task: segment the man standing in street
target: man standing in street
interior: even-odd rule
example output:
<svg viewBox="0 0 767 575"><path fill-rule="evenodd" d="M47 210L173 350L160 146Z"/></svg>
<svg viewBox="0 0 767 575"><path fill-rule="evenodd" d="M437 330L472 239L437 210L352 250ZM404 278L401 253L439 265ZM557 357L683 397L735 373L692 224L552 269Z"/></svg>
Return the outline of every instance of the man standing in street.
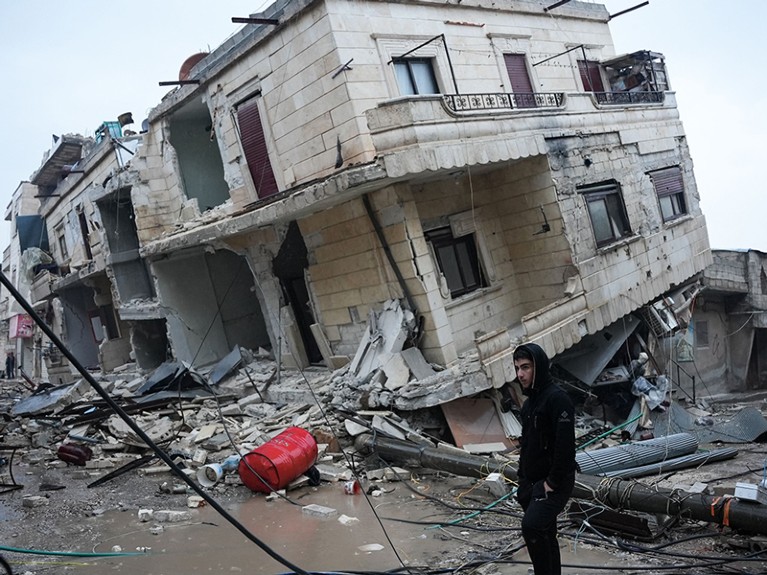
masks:
<svg viewBox="0 0 767 575"><path fill-rule="evenodd" d="M520 439L519 480L517 498L523 509L522 532L536 575L561 575L561 561L557 535L557 517L565 507L574 487L576 468L575 453L574 406L568 395L552 381L549 372L549 358L541 347L529 342L516 348L513 355L516 374L523 393L527 398L521 409L522 434Z"/></svg>
<svg viewBox="0 0 767 575"><path fill-rule="evenodd" d="M13 351L8 351L7 354L5 364L5 374L7 379L11 379L15 378L15 371L16 367L15 360L15 356Z"/></svg>

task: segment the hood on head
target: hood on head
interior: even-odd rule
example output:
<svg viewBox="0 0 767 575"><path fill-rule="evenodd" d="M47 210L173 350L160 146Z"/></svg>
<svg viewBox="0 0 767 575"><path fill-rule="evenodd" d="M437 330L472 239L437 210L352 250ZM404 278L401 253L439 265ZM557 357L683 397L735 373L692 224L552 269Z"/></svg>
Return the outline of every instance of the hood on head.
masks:
<svg viewBox="0 0 767 575"><path fill-rule="evenodd" d="M529 389L530 391L544 387L550 380L549 375L550 365L550 361L546 353L538 344L532 343L527 343L519 346L515 349L526 349L532 355L535 369L535 374L533 383Z"/></svg>

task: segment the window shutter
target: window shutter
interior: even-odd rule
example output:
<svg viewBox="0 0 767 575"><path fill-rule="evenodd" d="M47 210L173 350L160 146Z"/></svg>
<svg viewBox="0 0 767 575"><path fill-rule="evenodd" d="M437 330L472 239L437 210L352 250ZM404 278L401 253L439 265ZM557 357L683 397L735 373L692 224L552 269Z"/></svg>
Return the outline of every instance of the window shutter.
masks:
<svg viewBox="0 0 767 575"><path fill-rule="evenodd" d="M254 98L237 108L237 116L241 143L253 182L256 188L259 198L264 198L275 194L279 191L270 162L264 133L260 118L257 99Z"/></svg>
<svg viewBox="0 0 767 575"><path fill-rule="evenodd" d="M675 166L652 172L649 174L657 194L660 197L676 194L684 191L681 169L677 166Z"/></svg>
<svg viewBox="0 0 767 575"><path fill-rule="evenodd" d="M595 61L587 61L579 60L578 64L580 75L585 91L590 92L605 92L601 77L599 63Z"/></svg>
<svg viewBox="0 0 767 575"><path fill-rule="evenodd" d="M512 92L517 93L532 93L534 92L526 64L526 58L524 54L504 54L505 64L512 88Z"/></svg>

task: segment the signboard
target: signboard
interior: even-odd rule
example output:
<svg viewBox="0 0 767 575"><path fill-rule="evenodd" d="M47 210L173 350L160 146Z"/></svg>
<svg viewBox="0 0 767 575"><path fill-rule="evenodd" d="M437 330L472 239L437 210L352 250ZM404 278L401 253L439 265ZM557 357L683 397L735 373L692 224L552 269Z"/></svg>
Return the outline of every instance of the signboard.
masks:
<svg viewBox="0 0 767 575"><path fill-rule="evenodd" d="M20 314L13 316L10 320L9 338L32 338L34 331L34 322L30 315L26 314Z"/></svg>

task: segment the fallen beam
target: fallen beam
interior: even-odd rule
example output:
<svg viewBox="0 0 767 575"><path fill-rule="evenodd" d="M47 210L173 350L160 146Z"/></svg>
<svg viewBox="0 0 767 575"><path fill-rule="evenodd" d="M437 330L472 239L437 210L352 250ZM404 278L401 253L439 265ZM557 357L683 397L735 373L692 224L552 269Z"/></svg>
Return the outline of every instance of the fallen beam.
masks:
<svg viewBox="0 0 767 575"><path fill-rule="evenodd" d="M703 521L767 536L767 508L750 503L741 503L738 499L698 494L689 494L651 488L635 481L627 481L616 478L601 478L578 474L573 494L573 498L597 501L608 507L618 510L632 510L646 513L676 516L698 521ZM488 458L454 451L417 445L399 440L363 434L357 437L355 444L358 449L366 449L378 455L385 461L440 470L463 476L482 478L493 472L501 473L511 481L517 481L517 469Z"/></svg>

